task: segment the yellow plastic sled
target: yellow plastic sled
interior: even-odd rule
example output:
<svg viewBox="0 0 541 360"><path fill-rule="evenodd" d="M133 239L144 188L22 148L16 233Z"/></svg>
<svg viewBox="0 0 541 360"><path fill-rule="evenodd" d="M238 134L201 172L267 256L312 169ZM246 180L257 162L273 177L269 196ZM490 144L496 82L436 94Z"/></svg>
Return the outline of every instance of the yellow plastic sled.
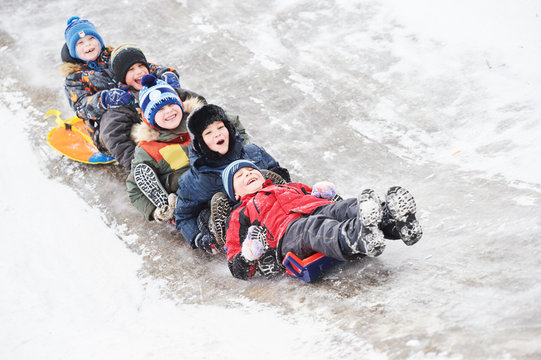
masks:
<svg viewBox="0 0 541 360"><path fill-rule="evenodd" d="M84 126L84 122L79 117L73 117L66 120L62 119L58 110L52 109L45 114L45 118L52 115L56 117L57 126L50 131L47 137L48 144L54 149L63 155L73 160L89 164L108 164L116 160L112 156L100 152L94 145L92 139Z"/></svg>

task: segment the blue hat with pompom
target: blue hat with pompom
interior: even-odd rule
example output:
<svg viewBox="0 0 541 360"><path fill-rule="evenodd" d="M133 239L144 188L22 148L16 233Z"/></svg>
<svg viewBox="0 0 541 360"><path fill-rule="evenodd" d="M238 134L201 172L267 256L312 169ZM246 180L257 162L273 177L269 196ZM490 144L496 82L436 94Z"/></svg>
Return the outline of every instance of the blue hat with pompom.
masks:
<svg viewBox="0 0 541 360"><path fill-rule="evenodd" d="M67 22L67 26L65 30L65 38L67 47L68 47L70 56L77 59L81 59L78 55L76 51L76 45L79 39L83 38L88 35L92 36L98 40L100 44L100 52L104 45L103 41L101 37L97 31L94 25L89 21L76 16L70 17Z"/></svg>
<svg viewBox="0 0 541 360"><path fill-rule="evenodd" d="M184 107L176 91L164 81L158 79L153 75L149 74L144 76L141 81L143 87L139 93L139 103L144 120L152 127L164 130L160 126L155 123L154 119L157 112L166 105L173 104L179 105L182 111L184 112Z"/></svg>

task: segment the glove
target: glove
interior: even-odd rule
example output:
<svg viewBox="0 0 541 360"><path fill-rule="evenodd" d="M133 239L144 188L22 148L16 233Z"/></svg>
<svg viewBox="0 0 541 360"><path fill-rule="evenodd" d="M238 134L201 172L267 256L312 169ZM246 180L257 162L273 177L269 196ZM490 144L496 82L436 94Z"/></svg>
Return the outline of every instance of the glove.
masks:
<svg viewBox="0 0 541 360"><path fill-rule="evenodd" d="M174 88L180 88L179 78L172 72L166 72L162 75L161 79L168 83L168 85L169 85Z"/></svg>
<svg viewBox="0 0 541 360"><path fill-rule="evenodd" d="M219 253L218 246L217 242L211 234L207 234L203 235L202 233L199 233L196 237L194 241L195 246L200 249L210 254L214 255Z"/></svg>
<svg viewBox="0 0 541 360"><path fill-rule="evenodd" d="M313 185L311 194L318 198L328 199L329 200L333 198L336 194L336 192L334 184L325 181L321 181Z"/></svg>
<svg viewBox="0 0 541 360"><path fill-rule="evenodd" d="M119 89L112 89L110 90L106 90L102 91L101 96L101 101L102 105L105 109L109 109L113 107L116 107L124 105L128 105L132 102L133 96L132 94L126 91Z"/></svg>
<svg viewBox="0 0 541 360"><path fill-rule="evenodd" d="M264 245L262 241L265 237L266 233L262 226L258 226L253 225L249 227L247 235L242 245L241 253L244 258L249 261L254 261L259 259L262 255L264 251Z"/></svg>
<svg viewBox="0 0 541 360"><path fill-rule="evenodd" d="M165 223L170 222L173 217L177 199L177 194L171 193L168 197L168 205L163 205L158 207L154 210L153 215L154 219L159 223Z"/></svg>

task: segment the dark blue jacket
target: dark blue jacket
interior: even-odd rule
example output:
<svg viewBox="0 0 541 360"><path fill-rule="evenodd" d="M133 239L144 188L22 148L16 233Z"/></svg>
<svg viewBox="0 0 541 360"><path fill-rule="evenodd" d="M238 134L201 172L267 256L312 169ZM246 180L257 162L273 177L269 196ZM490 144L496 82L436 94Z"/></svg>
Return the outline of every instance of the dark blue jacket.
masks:
<svg viewBox="0 0 541 360"><path fill-rule="evenodd" d="M210 201L213 195L218 192L224 192L221 173L227 165L236 160L241 159L247 159L253 162L261 169L266 169L271 170L279 168L279 163L261 147L253 144L242 145L242 137L237 134L235 147L218 160L211 160L195 150L191 144L189 150L189 155L191 166L190 170L185 172L179 180L178 199L175 210L175 223L177 228L190 246L195 247L194 242L196 235L200 232L197 226L196 220L199 213L202 209L210 206Z"/></svg>

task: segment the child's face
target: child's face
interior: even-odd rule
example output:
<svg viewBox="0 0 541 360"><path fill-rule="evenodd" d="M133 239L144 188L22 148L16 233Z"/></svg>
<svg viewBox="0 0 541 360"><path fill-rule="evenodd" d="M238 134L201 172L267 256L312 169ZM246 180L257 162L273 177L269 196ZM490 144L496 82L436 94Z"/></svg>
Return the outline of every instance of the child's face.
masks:
<svg viewBox="0 0 541 360"><path fill-rule="evenodd" d="M130 67L126 74L125 79L126 85L130 86L136 90L141 90L143 86L142 87L141 81L142 77L149 74L147 67L141 63L136 63Z"/></svg>
<svg viewBox="0 0 541 360"><path fill-rule="evenodd" d="M229 148L229 132L222 121L215 121L207 126L202 135L203 140L210 150L219 153L220 155L224 155L228 152Z"/></svg>
<svg viewBox="0 0 541 360"><path fill-rule="evenodd" d="M87 61L94 61L98 58L100 51L100 43L97 39L90 35L86 35L86 36L78 40L76 44L76 50L77 54L82 60Z"/></svg>
<svg viewBox="0 0 541 360"><path fill-rule="evenodd" d="M175 104L168 104L161 108L156 114L154 120L156 124L165 129L171 130L177 128L180 124L182 120L182 111L179 105Z"/></svg>
<svg viewBox="0 0 541 360"><path fill-rule="evenodd" d="M233 187L235 194L235 199L240 200L243 196L257 192L261 189L265 180L261 172L255 169L246 167L240 169L234 174L233 179Z"/></svg>

